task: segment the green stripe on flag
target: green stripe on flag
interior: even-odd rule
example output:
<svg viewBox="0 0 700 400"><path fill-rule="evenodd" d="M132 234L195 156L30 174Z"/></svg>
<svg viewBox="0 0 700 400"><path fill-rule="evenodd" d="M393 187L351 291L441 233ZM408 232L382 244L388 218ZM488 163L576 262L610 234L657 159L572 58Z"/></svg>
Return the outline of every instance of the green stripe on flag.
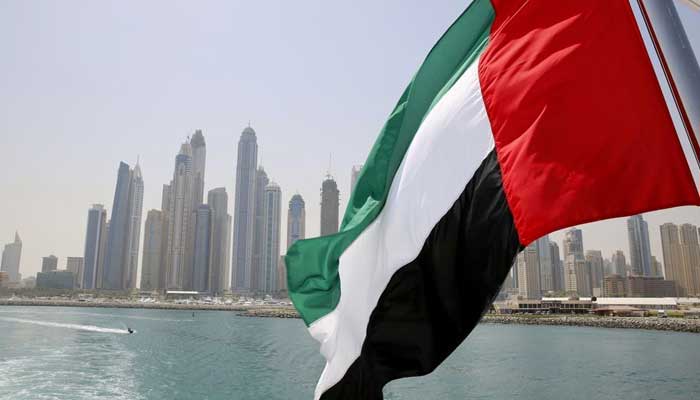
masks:
<svg viewBox="0 0 700 400"><path fill-rule="evenodd" d="M307 325L327 314L335 308L340 298L340 284L338 272L339 257L379 214L384 206L394 177L415 134L426 115L472 63L476 61L486 45L495 13L489 0L475 0L464 13L458 18L435 45L404 92L380 133L362 169L351 197L338 233L322 237L298 241L289 249L285 258L288 272L288 288L290 297Z"/></svg>

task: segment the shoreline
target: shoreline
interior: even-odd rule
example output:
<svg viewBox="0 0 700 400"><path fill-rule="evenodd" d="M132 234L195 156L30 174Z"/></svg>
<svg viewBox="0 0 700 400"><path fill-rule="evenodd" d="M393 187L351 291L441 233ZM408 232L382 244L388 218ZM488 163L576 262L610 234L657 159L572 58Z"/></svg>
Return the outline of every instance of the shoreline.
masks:
<svg viewBox="0 0 700 400"><path fill-rule="evenodd" d="M549 315L523 315L485 314L480 323L488 324L562 326L648 330L693 333L700 334L700 319L644 317L605 317L588 315L582 316L569 314ZM283 318L300 319L299 315L294 307L277 305L204 304L156 303L143 303L108 301L91 302L87 301L64 300L23 299L19 300L0 299L0 306L36 306L59 307L114 308L148 309L157 310L189 310L212 311L226 311L235 312L237 316L264 318Z"/></svg>
<svg viewBox="0 0 700 400"><path fill-rule="evenodd" d="M108 301L109 300L99 301L56 300L30 299L13 300L7 299L0 299L0 306L34 306L57 307L110 308L137 309L168 310L181 310L220 311L245 312L252 309L271 309L269 308L279 309L283 312L289 309L296 312L292 306L271 305L262 306L231 304L194 304L172 303L151 303Z"/></svg>

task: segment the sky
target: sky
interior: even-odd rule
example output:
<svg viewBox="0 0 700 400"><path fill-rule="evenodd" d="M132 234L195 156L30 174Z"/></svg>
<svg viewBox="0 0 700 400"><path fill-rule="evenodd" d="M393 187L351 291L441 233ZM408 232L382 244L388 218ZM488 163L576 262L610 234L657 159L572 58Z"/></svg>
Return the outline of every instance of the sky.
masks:
<svg viewBox="0 0 700 400"><path fill-rule="evenodd" d="M59 256L59 268L64 268L67 256L83 256L88 207L94 203L104 204L110 212L119 161L133 165L139 157L145 183L143 223L147 210L160 208L162 186L172 178L175 156L182 142L197 129L202 129L207 143L205 190L223 186L229 194L229 211L232 215L237 143L242 130L250 123L257 133L260 163L283 190L282 248L286 248L286 208L291 195L300 192L307 204L307 237L319 233L320 184L328 171L338 180L343 210L349 195L351 166L363 162L387 116L430 48L469 2L452 0L430 1L358 1L348 2L308 1L112 1L66 0L62 1L0 0L0 142L4 166L0 171L0 243L12 242L16 230L24 241L20 272L26 277L41 270L41 257L51 254ZM585 249L601 249L607 258L616 248L628 252L625 218L583 225ZM700 224L699 208L683 207L644 215L649 223L653 254L661 259L658 225L665 222ZM697 56L700 52L700 13L679 1L678 8ZM562 233L557 231L550 237L561 244Z"/></svg>

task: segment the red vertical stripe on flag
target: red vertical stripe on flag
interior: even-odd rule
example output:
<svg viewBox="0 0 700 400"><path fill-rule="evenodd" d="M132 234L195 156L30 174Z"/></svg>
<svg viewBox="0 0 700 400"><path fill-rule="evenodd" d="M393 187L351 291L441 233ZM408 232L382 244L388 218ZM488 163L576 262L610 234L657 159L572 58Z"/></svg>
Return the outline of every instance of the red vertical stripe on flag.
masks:
<svg viewBox="0 0 700 400"><path fill-rule="evenodd" d="M579 1L493 0L496 16L489 45L480 62L479 71L483 95L493 132L507 197L522 244L527 244L552 231L576 224L681 205L700 204L700 199L630 6L627 1L590 0Z"/></svg>

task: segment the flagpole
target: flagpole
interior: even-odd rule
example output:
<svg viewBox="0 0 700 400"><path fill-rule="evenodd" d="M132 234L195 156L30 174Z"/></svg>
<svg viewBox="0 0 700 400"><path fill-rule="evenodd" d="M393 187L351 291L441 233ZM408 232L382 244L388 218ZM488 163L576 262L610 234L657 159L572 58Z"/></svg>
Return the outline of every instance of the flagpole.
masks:
<svg viewBox="0 0 700 400"><path fill-rule="evenodd" d="M637 0L647 28L650 34L655 50L657 54L690 143L698 166L700 166L700 68L677 12L673 1L645 0Z"/></svg>

